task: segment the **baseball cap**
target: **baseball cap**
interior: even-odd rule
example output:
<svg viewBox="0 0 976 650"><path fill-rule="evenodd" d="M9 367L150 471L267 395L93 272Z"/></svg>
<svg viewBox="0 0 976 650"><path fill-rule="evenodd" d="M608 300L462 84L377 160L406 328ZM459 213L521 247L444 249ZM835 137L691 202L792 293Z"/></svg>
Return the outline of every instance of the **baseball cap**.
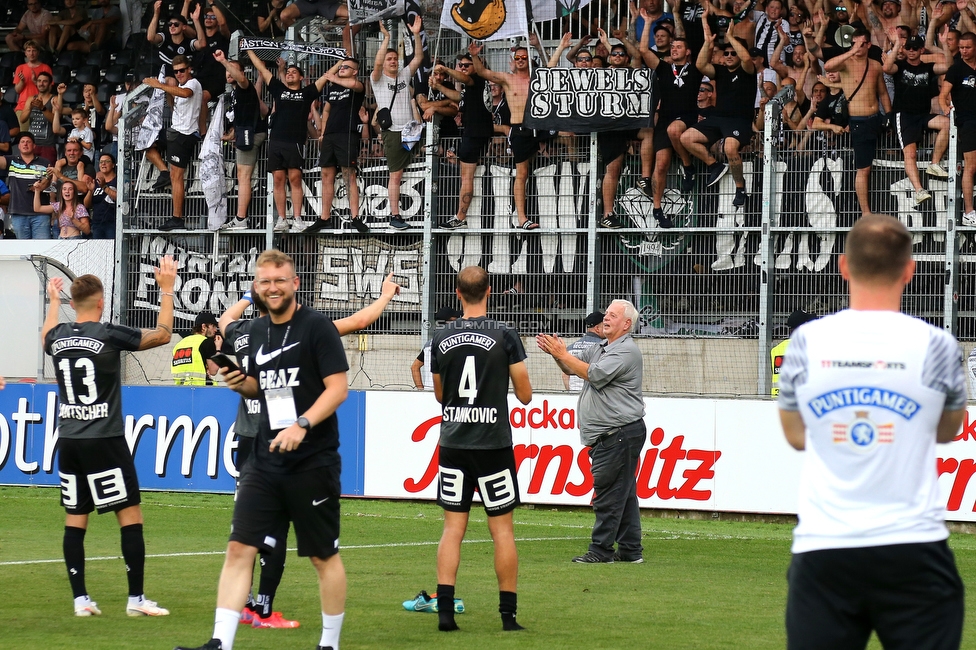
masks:
<svg viewBox="0 0 976 650"><path fill-rule="evenodd" d="M462 312L455 308L450 306L441 306L435 313L435 321L448 321L452 319L460 318L462 316Z"/></svg>
<svg viewBox="0 0 976 650"><path fill-rule="evenodd" d="M765 55L762 49L754 47L749 50L750 57L764 57Z"/></svg>
<svg viewBox="0 0 976 650"><path fill-rule="evenodd" d="M588 328L595 326L603 322L605 314L599 311L595 311L586 316L584 320L584 325Z"/></svg>
<svg viewBox="0 0 976 650"><path fill-rule="evenodd" d="M925 43L924 39L917 35L909 38L906 42L905 49L911 49L920 50L925 48Z"/></svg>
<svg viewBox="0 0 976 650"><path fill-rule="evenodd" d="M788 317L787 324L788 328L792 331L807 322L818 319L818 316L801 309L797 309Z"/></svg>
<svg viewBox="0 0 976 650"><path fill-rule="evenodd" d="M201 312L196 317L194 323L194 329L198 329L204 325L218 325L218 322L214 314L207 312Z"/></svg>

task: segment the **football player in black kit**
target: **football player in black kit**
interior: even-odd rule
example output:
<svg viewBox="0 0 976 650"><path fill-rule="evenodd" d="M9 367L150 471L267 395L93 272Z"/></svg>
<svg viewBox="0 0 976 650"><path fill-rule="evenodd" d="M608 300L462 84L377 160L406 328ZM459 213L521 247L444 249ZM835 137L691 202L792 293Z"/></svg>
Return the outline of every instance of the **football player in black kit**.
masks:
<svg viewBox="0 0 976 650"><path fill-rule="evenodd" d="M514 536L512 512L520 502L508 407L508 390L510 377L517 399L524 404L531 402L532 390L525 362L526 354L516 331L487 317L487 301L491 292L487 272L479 267L467 267L458 272L455 291L463 306L463 318L448 323L434 334L431 347L431 367L435 396L443 406L439 443L438 503L445 511L444 528L437 555L437 593L440 631L458 630L454 617L454 599L461 544L466 530L474 489L478 488L488 519L488 525L494 545L495 570L499 586L499 607L504 631L524 629L516 622L518 559Z"/></svg>
<svg viewBox="0 0 976 650"><path fill-rule="evenodd" d="M126 610L127 616L164 616L170 613L143 595L145 555L140 493L134 462L124 434L121 400L120 351L146 350L169 343L173 322L173 289L176 277L176 264L170 256L162 258L155 273L161 301L156 330L142 330L100 322L104 306L104 296L102 282L94 275L81 275L70 284L71 304L77 314L75 322L59 323L60 294L64 286L61 278L51 278L47 286L50 303L41 334L45 352L52 356L59 389L58 448L58 469L61 482L61 502L66 512L63 551L73 593L75 616L86 617L101 614L96 602L92 601L86 589L84 540L90 512L115 512L120 526L122 555L126 566L129 594Z"/></svg>
<svg viewBox="0 0 976 650"><path fill-rule="evenodd" d="M283 542L269 552L261 552L261 573L258 595L254 599L250 593L245 607L241 613L241 624L251 624L253 628L299 628L299 622L283 618L282 613L273 611L274 598L284 570L288 521L283 521L284 528L273 536ZM249 333L256 319L240 320L252 303L260 316L267 316L268 310L253 288L219 317L219 329L224 340L223 353L235 355L246 374L249 367ZM239 438L234 467L240 472L251 455L262 412L261 400L242 397L239 404L235 425L235 433ZM367 327L376 321L392 298L399 294L400 286L394 282L392 272L383 283L380 297L370 305L348 317L335 321L336 330L342 336Z"/></svg>
<svg viewBox="0 0 976 650"><path fill-rule="evenodd" d="M213 635L201 650L231 650L251 583L254 560L259 550L269 551L286 541L275 536L289 520L294 526L299 556L309 557L318 574L323 627L319 650L337 649L344 615L347 576L338 553L340 476L339 436L336 410L347 397L347 361L337 329L329 318L294 301L300 283L291 257L276 250L267 250L257 258L254 286L270 315L256 320L250 330L247 374L234 370L224 374L227 385L245 397L260 400L264 412L251 457L239 479L230 538L219 583Z"/></svg>

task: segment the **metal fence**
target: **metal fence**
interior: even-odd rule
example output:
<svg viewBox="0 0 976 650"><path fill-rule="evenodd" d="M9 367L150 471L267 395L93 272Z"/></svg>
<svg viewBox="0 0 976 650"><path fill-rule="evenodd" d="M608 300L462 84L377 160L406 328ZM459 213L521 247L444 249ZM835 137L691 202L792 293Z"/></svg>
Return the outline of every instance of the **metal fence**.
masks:
<svg viewBox="0 0 976 650"><path fill-rule="evenodd" d="M391 271L404 289L379 321L348 345L360 386L413 386L408 367L431 330L434 311L455 303L454 278L460 268L477 263L490 271L492 288L491 315L514 325L525 337L533 383L538 390L562 390L560 372L527 338L540 331L580 336L584 315L616 298L630 299L640 311L639 342L647 358L644 387L647 392L719 395L766 395L769 382L769 348L789 334L785 322L796 308L823 315L846 307L846 289L836 264L847 232L859 214L849 136L813 131L785 131L769 109L764 129L742 153L748 199L743 207L733 205L734 185L729 173L715 187L705 187L703 173L693 193L681 194L678 161L671 168L662 206L676 227L663 230L652 215L650 200L637 188L640 166L638 142L628 150L613 208L626 227L610 231L599 227L604 166L595 136L557 136L546 142L532 164L527 187L527 213L542 226L533 232L514 229L514 170L505 139L497 137L477 168L467 229L451 232L439 227L457 212L460 179L455 140L442 137L430 124L401 185L400 213L412 228L406 231L389 230L388 174L378 141L364 141L360 165L361 215L373 231L364 236L346 227L310 235L272 233L271 181L260 155L250 213L252 230L228 233L205 230L206 216L194 169L190 169L186 212L193 230L176 234L153 230L170 212L170 195L151 192L153 174L132 147L129 122L120 143L122 169L118 269L114 319L129 325L150 326L159 301L153 291L151 268L162 254L174 254L178 260L177 327L187 329L198 311L220 312L235 301L251 280L257 254L272 245L294 256L302 284L299 300L338 318L348 315L377 298L382 280ZM881 138L870 179L871 209L902 219L914 234L918 271L905 296L904 310L967 339L976 339L976 292L968 265L976 262L976 232L958 226L958 177L952 161L948 180L925 175L932 142L919 145L920 176L932 197L916 206L901 152L890 134ZM316 140L307 141L303 216L309 224L321 211L321 177ZM230 215L237 195L233 148L225 144L224 156ZM340 174L332 213L341 221L349 212ZM129 97L130 108L144 96L144 89ZM958 160L953 133L948 159ZM323 61L307 61L313 70L322 69Z"/></svg>

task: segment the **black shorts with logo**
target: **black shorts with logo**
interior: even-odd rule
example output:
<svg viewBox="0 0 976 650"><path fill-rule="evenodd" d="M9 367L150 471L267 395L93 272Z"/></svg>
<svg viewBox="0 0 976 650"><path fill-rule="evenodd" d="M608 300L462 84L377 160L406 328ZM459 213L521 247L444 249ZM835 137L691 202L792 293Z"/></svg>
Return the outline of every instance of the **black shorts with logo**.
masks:
<svg viewBox="0 0 976 650"><path fill-rule="evenodd" d="M192 135L187 135L171 129L167 130L167 160L170 165L184 169L188 167L193 159L196 152L196 146L200 139L196 134Z"/></svg>
<svg viewBox="0 0 976 650"><path fill-rule="evenodd" d="M734 137L743 146L750 144L752 139L752 122L746 118L724 117L709 117L695 124L689 125L689 128L694 128L706 136L709 147L722 138Z"/></svg>
<svg viewBox="0 0 976 650"><path fill-rule="evenodd" d="M906 146L919 143L923 135L926 131L931 130L928 126L929 122L937 116L934 114L923 114L919 115L911 114L902 111L895 114L895 131L899 144L900 148L904 149Z"/></svg>
<svg viewBox="0 0 976 650"><path fill-rule="evenodd" d="M58 468L61 481L61 503L68 514L77 515L90 514L94 509L100 514L119 511L127 507L139 505L141 501L139 486L133 459L124 435L110 438L82 439L60 439L58 443Z"/></svg>
<svg viewBox="0 0 976 650"><path fill-rule="evenodd" d="M326 558L339 552L340 511L339 506L341 465L337 464L289 474L273 473L257 469L251 461L245 465L239 478L230 540L255 547L262 551L269 551L286 541L281 535L281 531L287 531L287 525L290 520L295 528L299 556Z"/></svg>
<svg viewBox="0 0 976 650"><path fill-rule="evenodd" d="M443 509L453 512L470 512L474 490L477 486L486 513L490 516L498 516L513 511L520 503L513 447L488 450L458 449L439 447L438 490L437 502Z"/></svg>
<svg viewBox="0 0 976 650"><path fill-rule="evenodd" d="M267 148L268 164L267 171L272 172L293 169L298 169L300 170L304 168L304 155L303 148L300 144L269 140Z"/></svg>
<svg viewBox="0 0 976 650"><path fill-rule="evenodd" d="M947 541L813 551L794 555L787 574L789 586L786 612L787 650L840 650L865 648L872 630L876 631L882 645L887 648L925 648L929 650L956 649L960 647L964 612L964 588Z"/></svg>

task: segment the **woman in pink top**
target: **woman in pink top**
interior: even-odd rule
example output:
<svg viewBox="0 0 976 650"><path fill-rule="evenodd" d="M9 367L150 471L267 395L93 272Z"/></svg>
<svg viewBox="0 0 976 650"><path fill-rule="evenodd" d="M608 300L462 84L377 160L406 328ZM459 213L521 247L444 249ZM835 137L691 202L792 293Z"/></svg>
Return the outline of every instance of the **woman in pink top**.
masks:
<svg viewBox="0 0 976 650"><path fill-rule="evenodd" d="M57 223L60 239L80 239L89 234L91 230L89 213L82 202L81 204L75 185L70 182L65 182L59 187L58 194L61 200L45 206L41 204L41 196L42 190L39 185L35 185L34 209L37 214L52 214L52 226Z"/></svg>

